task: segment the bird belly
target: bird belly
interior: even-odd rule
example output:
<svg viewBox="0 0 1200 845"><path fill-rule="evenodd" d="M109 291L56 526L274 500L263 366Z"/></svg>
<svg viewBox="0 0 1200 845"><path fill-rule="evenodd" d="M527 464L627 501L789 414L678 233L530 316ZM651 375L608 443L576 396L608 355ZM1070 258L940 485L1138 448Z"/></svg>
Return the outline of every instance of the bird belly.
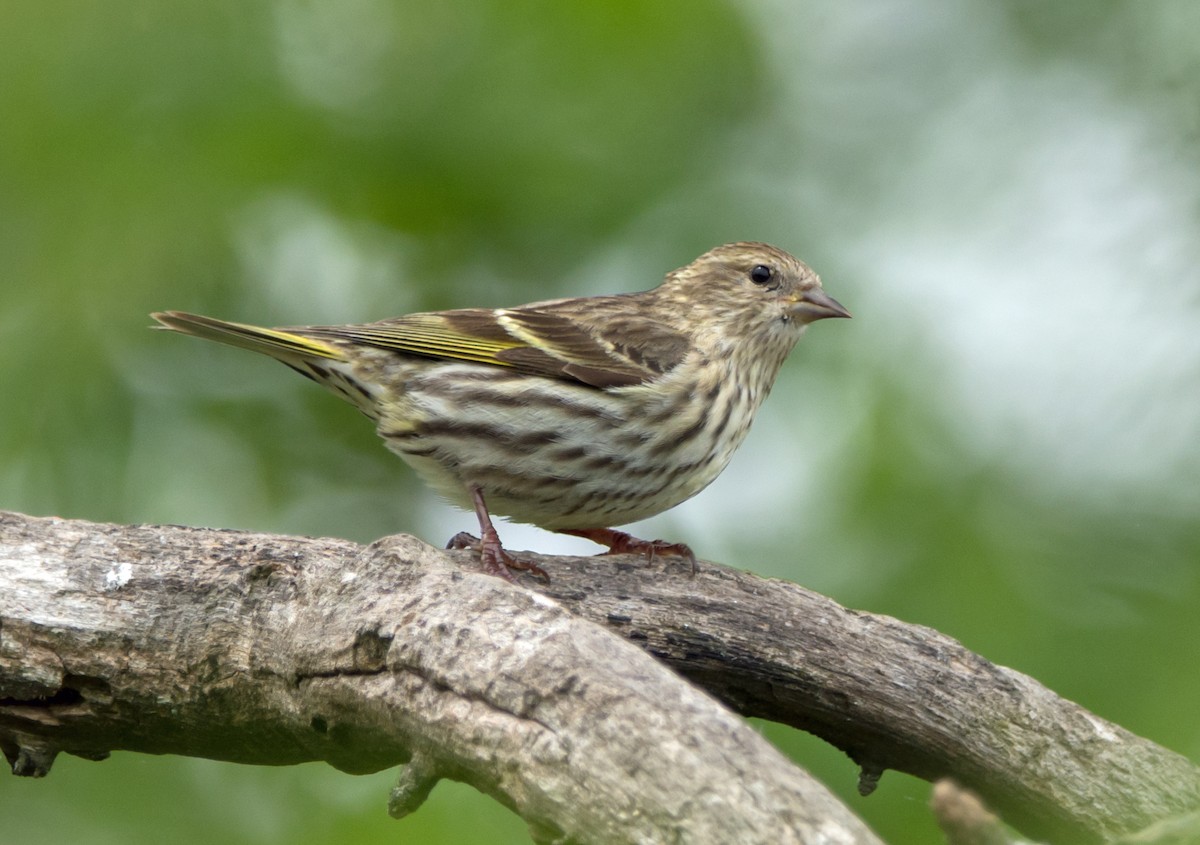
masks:
<svg viewBox="0 0 1200 845"><path fill-rule="evenodd" d="M479 485L490 512L553 530L607 527L637 521L669 509L699 492L719 475L746 434L753 411L750 395L731 381L714 385L643 385L604 390L469 364L444 364L410 375L399 398L379 417L379 432L391 450L404 459L435 491L459 506L471 508L470 486Z"/></svg>

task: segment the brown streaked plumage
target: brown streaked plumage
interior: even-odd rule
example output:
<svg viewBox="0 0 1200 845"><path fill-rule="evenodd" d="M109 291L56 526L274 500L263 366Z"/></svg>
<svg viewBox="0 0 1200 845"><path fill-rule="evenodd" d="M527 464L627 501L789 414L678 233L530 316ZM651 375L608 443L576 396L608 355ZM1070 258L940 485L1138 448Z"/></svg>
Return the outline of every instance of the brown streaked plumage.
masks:
<svg viewBox="0 0 1200 845"><path fill-rule="evenodd" d="M616 551L666 552L693 558L686 545L639 541L611 528L648 517L690 498L716 478L740 444L782 364L810 321L850 314L822 290L818 276L788 253L762 243L735 243L715 248L667 276L660 286L644 292L546 301L505 309L470 309L414 314L367 324L267 329L178 312L153 314L165 328L265 353L323 385L366 412L387 444L443 496L477 512L482 533L481 556L486 570L509 577L508 568L529 568L504 553L488 514L497 513L557 531L588 537Z"/></svg>

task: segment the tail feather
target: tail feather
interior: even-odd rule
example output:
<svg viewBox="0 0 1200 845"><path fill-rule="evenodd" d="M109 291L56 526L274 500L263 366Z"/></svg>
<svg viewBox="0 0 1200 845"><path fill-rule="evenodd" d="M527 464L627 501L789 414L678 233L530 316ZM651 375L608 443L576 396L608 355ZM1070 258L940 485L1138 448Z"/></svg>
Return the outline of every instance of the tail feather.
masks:
<svg viewBox="0 0 1200 845"><path fill-rule="evenodd" d="M163 328L257 352L285 361L301 359L320 358L335 360L345 360L344 354L334 345L285 330L266 328L220 320L205 316L176 311L167 311L150 314Z"/></svg>

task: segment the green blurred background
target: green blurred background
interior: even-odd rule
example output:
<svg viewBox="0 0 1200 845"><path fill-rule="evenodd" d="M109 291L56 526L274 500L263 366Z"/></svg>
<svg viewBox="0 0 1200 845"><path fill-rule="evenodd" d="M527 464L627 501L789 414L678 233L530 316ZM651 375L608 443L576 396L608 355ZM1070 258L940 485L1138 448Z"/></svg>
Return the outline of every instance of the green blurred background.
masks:
<svg viewBox="0 0 1200 845"><path fill-rule="evenodd" d="M856 319L816 325L786 367L747 444L713 488L637 532L687 540L705 557L802 582L847 604L937 628L1138 733L1200 759L1200 4L1173 2L679 0L582 4L517 0L441 4L376 0L7 2L0 11L0 321L0 508L97 520L182 523L370 539L405 530L438 544L475 520L434 500L351 409L270 361L147 330L149 311L172 307L265 324L361 321L422 309L516 304L529 299L643 289L717 242L766 239L808 260ZM6 841L297 843L317 842L526 843L521 821L464 786L443 783L416 816L395 823L383 811L392 771L357 779L318 765L279 770L119 753L100 765L64 757L46 781L0 778L0 812ZM925 783L890 772L870 799L856 796L854 766L814 738L766 724L763 732L839 792L892 843L933 841ZM581 552L594 548L517 525L501 529L509 547Z"/></svg>

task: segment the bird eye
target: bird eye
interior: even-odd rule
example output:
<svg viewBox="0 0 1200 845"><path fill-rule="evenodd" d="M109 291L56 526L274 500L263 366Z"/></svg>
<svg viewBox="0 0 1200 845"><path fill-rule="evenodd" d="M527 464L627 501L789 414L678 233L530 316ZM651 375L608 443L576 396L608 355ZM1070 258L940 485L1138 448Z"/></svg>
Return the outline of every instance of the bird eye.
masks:
<svg viewBox="0 0 1200 845"><path fill-rule="evenodd" d="M749 276L752 282L759 285L763 285L770 281L773 275L771 268L765 265L760 264L753 267L750 271Z"/></svg>

